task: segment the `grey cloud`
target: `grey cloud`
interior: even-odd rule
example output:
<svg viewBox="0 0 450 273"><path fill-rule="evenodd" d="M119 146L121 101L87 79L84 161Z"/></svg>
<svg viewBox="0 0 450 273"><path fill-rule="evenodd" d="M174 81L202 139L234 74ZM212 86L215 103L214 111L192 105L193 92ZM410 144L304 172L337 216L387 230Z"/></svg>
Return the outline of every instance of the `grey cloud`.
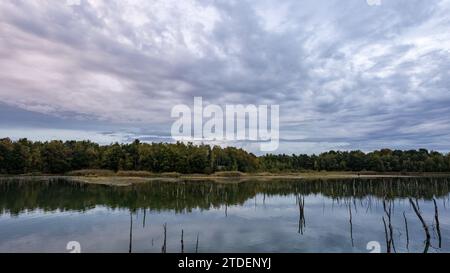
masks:
<svg viewBox="0 0 450 273"><path fill-rule="evenodd" d="M63 1L5 1L0 4L0 101L8 107L3 112L10 115L23 110L34 112L34 119L49 128L59 126L59 119L65 118L67 126L84 130L87 124L93 124L89 130L100 124L99 130L132 134L124 140L130 140L136 135L149 141L162 141L169 133L171 107L179 103L192 104L193 96L202 96L208 103L279 104L281 108L281 138L286 151L294 149L314 152L329 148L360 149L375 149L394 144L404 148L428 147L449 151L450 119L450 37L448 33L450 5L448 0L437 1L402 0L382 1L382 6L368 6L365 0L337 1L219 1L186 1L182 3L169 1L131 1L127 4L121 1L82 1L80 6L66 6ZM28 126L27 120L18 118L16 125ZM13 126L2 121L2 127Z"/></svg>

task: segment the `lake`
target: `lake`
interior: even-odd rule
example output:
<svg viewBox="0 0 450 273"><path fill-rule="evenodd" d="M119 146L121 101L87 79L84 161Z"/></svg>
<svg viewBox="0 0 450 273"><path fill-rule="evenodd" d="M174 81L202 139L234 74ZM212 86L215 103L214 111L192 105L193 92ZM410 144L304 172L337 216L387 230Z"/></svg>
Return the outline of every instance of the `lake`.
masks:
<svg viewBox="0 0 450 273"><path fill-rule="evenodd" d="M450 252L450 216L449 212L450 178L431 178L405 178L298 180L251 181L241 182L231 180L225 183L202 181L166 182L152 182L125 187L118 187L78 183L63 179L0 179L0 252L70 252L67 248L68 242L78 242L82 252L204 252L328 252L426 252Z"/></svg>

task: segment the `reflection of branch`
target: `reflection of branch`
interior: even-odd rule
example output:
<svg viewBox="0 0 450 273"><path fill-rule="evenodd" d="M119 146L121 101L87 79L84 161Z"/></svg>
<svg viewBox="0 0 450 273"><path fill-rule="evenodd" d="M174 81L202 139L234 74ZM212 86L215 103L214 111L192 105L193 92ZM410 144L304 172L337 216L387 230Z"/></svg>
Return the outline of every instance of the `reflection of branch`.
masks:
<svg viewBox="0 0 450 273"><path fill-rule="evenodd" d="M166 253L167 249L165 248L167 247L166 244L167 228L167 224L166 223L163 225L164 231L164 237L162 249L162 253Z"/></svg>
<svg viewBox="0 0 450 273"><path fill-rule="evenodd" d="M129 253L132 253L132 235L133 221L132 214L130 210L130 226L129 241Z"/></svg>
<svg viewBox="0 0 450 273"><path fill-rule="evenodd" d="M297 196L297 201L299 208L299 228L298 233L299 233L303 235L303 231L306 226L305 214L304 213L305 200L303 196Z"/></svg>
<svg viewBox="0 0 450 273"><path fill-rule="evenodd" d="M143 224L143 228L145 228L146 218L146 208L144 208Z"/></svg>
<svg viewBox="0 0 450 273"><path fill-rule="evenodd" d="M228 200L227 196L227 192L225 192L225 217L229 216L228 215L228 203L227 198Z"/></svg>
<svg viewBox="0 0 450 273"><path fill-rule="evenodd" d="M439 244L439 248L443 247L442 246L442 239L440 229L439 217L438 213L438 209L437 204L435 198L433 198L434 205L435 209L435 215L436 229L438 236Z"/></svg>
<svg viewBox="0 0 450 273"><path fill-rule="evenodd" d="M196 251L194 252L198 253L199 241L199 233L197 233L196 247Z"/></svg>
<svg viewBox="0 0 450 273"><path fill-rule="evenodd" d="M387 253L391 253L391 239L390 241L389 236L388 234L386 222L384 216L382 218L384 226L385 234L386 243L387 249Z"/></svg>
<svg viewBox="0 0 450 273"><path fill-rule="evenodd" d="M370 196L368 196L368 200L367 204L368 204L366 211L366 213L368 213L370 209L371 212L372 202L372 200Z"/></svg>
<svg viewBox="0 0 450 273"><path fill-rule="evenodd" d="M408 224L406 216L404 211L403 213L404 221L405 222L406 236L407 242L406 247L409 251L409 235Z"/></svg>
<svg viewBox="0 0 450 273"><path fill-rule="evenodd" d="M353 230L352 219L352 215L351 204L350 201L348 205L349 211L349 215L350 231L350 235L351 239L352 247L354 247Z"/></svg>
<svg viewBox="0 0 450 273"><path fill-rule="evenodd" d="M184 253L184 231L182 228L181 239L181 253Z"/></svg>
<svg viewBox="0 0 450 273"><path fill-rule="evenodd" d="M425 230L426 237L424 253L427 253L430 246L430 238L431 238L428 227L426 223L420 213L419 209L411 198L409 198L410 204L411 204L414 211L418 217L421 222L423 226L424 232ZM417 203L417 198L416 201Z"/></svg>
<svg viewBox="0 0 450 273"><path fill-rule="evenodd" d="M390 251L390 247L391 249L391 246L395 253L396 251L396 250L393 237L393 228L391 219L392 211L392 201L389 201L389 208L386 207L386 201L384 198L383 203L383 205L384 211L387 217L388 221L389 235L389 239L387 239L389 242L388 247L389 253ZM386 224L384 218L383 216L383 219L385 226ZM387 234L387 231L386 232Z"/></svg>

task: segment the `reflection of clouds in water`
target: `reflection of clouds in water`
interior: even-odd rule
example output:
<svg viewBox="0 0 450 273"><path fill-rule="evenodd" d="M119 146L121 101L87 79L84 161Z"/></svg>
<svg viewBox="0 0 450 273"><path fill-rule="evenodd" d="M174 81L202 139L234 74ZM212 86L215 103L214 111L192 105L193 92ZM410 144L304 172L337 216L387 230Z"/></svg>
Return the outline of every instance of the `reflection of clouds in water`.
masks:
<svg viewBox="0 0 450 273"><path fill-rule="evenodd" d="M366 245L368 241L378 241L382 243L382 251L385 251L383 225L381 221L383 214L382 203L373 198L372 208L367 211L367 198L363 199L362 206L360 201L356 199L356 207L351 203L353 219L353 233L355 248L351 248L348 206L341 199L340 204L320 195L305 196L306 229L303 236L297 233L299 214L294 195L282 196L266 196L265 206L259 193L256 198L257 203L255 208L254 198L249 199L241 206L228 206L228 216L225 216L225 207L206 210L194 209L189 213L178 213L168 210L161 212L146 211L146 224L143 228L143 209L133 214L133 252L160 252L163 238L163 224L167 222L167 252L179 252L181 231L183 228L186 253L195 251L196 235L200 232L199 245L200 252L367 252ZM13 217L3 215L0 219L0 252L66 252L65 248L67 241L80 241L83 252L127 252L129 243L130 214L127 209L113 210L103 207L97 207L82 213L78 212L46 213L38 211ZM404 199L395 202L393 217L394 235L397 251L406 252L402 211L406 211L410 235L410 251L422 252L424 236L421 224ZM444 243L449 233L450 220L442 203L439 199L441 229ZM434 208L431 202L420 201L420 207L426 221L431 229L433 222ZM443 247L448 251L448 245Z"/></svg>

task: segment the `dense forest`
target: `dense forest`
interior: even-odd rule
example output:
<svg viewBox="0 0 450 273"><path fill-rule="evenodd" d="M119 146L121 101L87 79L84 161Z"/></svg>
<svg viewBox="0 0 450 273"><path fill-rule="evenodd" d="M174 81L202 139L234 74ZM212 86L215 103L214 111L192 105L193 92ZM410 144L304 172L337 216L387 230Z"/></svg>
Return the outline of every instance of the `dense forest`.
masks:
<svg viewBox="0 0 450 273"><path fill-rule="evenodd" d="M117 143L104 146L88 141L65 141L33 142L26 139L13 141L8 138L0 139L0 174L20 174L33 173L62 174L73 170L94 169L146 171L158 173L167 172L175 172L188 174L197 173L209 174L219 171L264 172L291 172L312 170L317 171L366 171L389 172L450 172L450 155L424 149L406 151L385 149L368 153L360 151L331 151L317 155L296 154L290 155L275 155L269 154L258 157L241 149L230 147L222 148L218 146L198 145L179 143L174 144L162 143L142 143L138 140L128 144L121 144Z"/></svg>

